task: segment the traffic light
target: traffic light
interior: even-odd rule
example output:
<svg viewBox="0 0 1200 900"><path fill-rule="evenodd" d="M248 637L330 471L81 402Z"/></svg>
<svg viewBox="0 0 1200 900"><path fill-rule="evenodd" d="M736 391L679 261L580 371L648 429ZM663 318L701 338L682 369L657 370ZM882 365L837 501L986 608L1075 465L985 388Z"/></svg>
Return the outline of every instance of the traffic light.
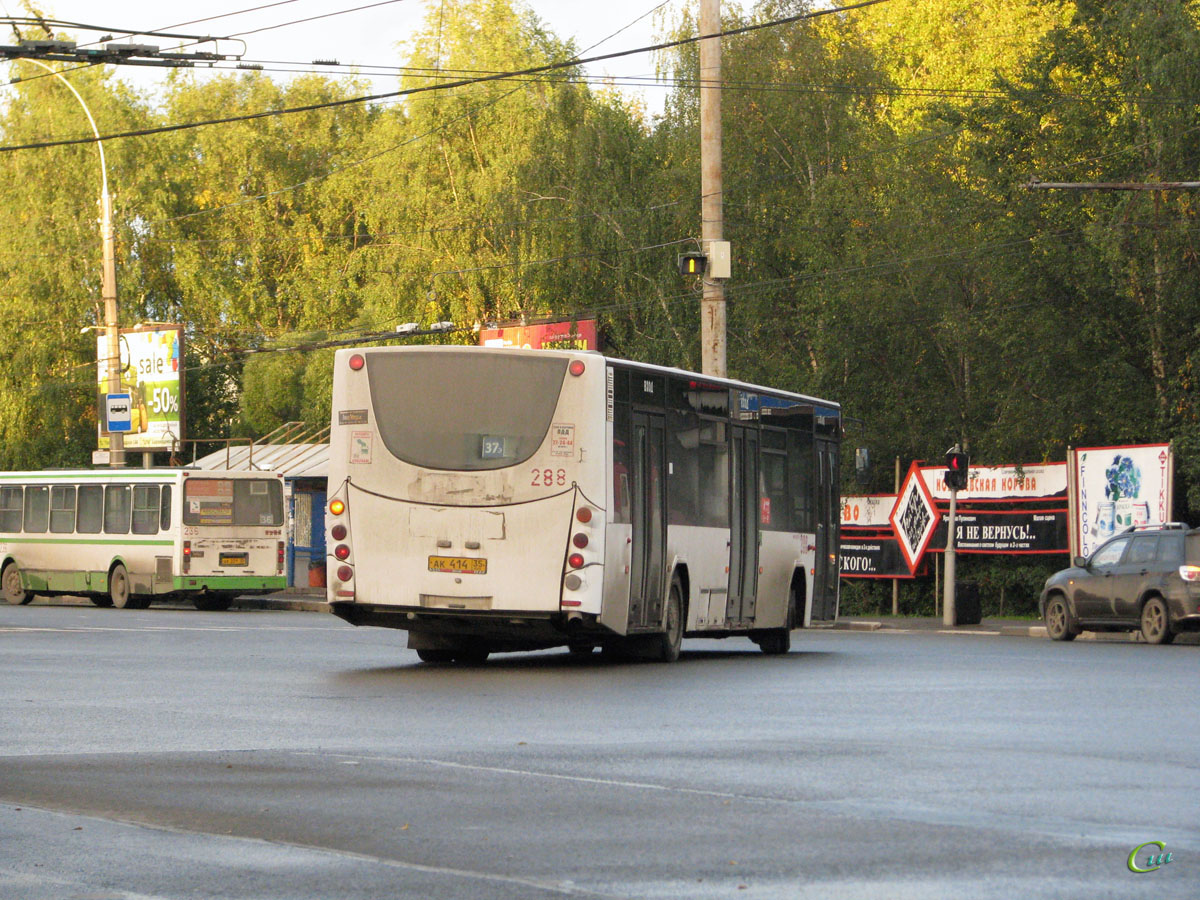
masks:
<svg viewBox="0 0 1200 900"><path fill-rule="evenodd" d="M952 490L962 490L967 489L969 473L969 457L967 453L956 450L947 451L945 458L946 468L945 483Z"/></svg>
<svg viewBox="0 0 1200 900"><path fill-rule="evenodd" d="M705 254L697 252L688 252L679 255L677 260L679 268L680 274L686 276L699 275L703 275L706 269L708 260Z"/></svg>

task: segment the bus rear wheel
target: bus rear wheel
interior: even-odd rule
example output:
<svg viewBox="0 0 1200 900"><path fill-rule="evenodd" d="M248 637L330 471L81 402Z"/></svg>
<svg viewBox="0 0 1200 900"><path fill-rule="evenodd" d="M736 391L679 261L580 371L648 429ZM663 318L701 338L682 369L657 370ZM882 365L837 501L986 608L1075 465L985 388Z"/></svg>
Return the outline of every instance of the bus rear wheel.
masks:
<svg viewBox="0 0 1200 900"><path fill-rule="evenodd" d="M672 581L669 594L666 613L666 626L664 632L655 639L655 657L662 662L673 662L679 659L684 628L682 586L677 579Z"/></svg>
<svg viewBox="0 0 1200 900"><path fill-rule="evenodd" d="M769 655L781 655L789 652L791 643L790 632L796 620L796 593L794 585L789 591L789 600L786 623L783 628L765 630L756 634L753 639L763 653Z"/></svg>
<svg viewBox="0 0 1200 900"><path fill-rule="evenodd" d="M455 657L455 650L440 648L424 648L416 650L418 656L421 661L427 663L448 663L454 661Z"/></svg>
<svg viewBox="0 0 1200 900"><path fill-rule="evenodd" d="M5 600L12 605L24 605L30 603L33 598L33 594L23 589L20 571L16 563L10 562L4 568L0 578L0 582Z"/></svg>
<svg viewBox="0 0 1200 900"><path fill-rule="evenodd" d="M192 597L192 602L196 609L202 611L224 611L229 609L233 601L233 597L225 595L215 594L197 594Z"/></svg>

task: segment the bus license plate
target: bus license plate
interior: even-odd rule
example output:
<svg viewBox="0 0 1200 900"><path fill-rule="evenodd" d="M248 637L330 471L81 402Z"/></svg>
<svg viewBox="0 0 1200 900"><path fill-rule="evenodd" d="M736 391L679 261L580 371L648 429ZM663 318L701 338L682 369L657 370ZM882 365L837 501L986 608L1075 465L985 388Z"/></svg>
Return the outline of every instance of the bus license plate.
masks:
<svg viewBox="0 0 1200 900"><path fill-rule="evenodd" d="M483 558L471 558L432 556L428 558L428 571L456 574L487 574L487 560Z"/></svg>
<svg viewBox="0 0 1200 900"><path fill-rule="evenodd" d="M219 556L219 567L243 567L248 565L248 553L221 553Z"/></svg>

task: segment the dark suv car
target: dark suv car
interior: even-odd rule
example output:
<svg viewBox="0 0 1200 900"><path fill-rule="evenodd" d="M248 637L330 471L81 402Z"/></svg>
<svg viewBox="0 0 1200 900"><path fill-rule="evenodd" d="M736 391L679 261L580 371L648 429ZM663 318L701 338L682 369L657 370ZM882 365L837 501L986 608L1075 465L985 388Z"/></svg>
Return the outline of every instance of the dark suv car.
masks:
<svg viewBox="0 0 1200 900"><path fill-rule="evenodd" d="M1179 631L1200 630L1200 531L1177 522L1164 525L1134 527L1106 541L1087 558L1075 557L1074 566L1054 574L1046 582L1038 604L1050 639L1070 641L1081 631L1129 631L1139 629L1147 643L1168 644Z"/></svg>

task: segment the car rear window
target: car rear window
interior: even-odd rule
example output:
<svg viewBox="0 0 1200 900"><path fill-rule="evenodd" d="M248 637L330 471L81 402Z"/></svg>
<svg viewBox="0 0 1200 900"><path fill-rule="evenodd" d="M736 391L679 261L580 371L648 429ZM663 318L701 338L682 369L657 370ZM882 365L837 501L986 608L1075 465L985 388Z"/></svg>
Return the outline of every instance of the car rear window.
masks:
<svg viewBox="0 0 1200 900"><path fill-rule="evenodd" d="M1200 530L1189 532L1186 536L1186 563L1192 565L1200 565Z"/></svg>

